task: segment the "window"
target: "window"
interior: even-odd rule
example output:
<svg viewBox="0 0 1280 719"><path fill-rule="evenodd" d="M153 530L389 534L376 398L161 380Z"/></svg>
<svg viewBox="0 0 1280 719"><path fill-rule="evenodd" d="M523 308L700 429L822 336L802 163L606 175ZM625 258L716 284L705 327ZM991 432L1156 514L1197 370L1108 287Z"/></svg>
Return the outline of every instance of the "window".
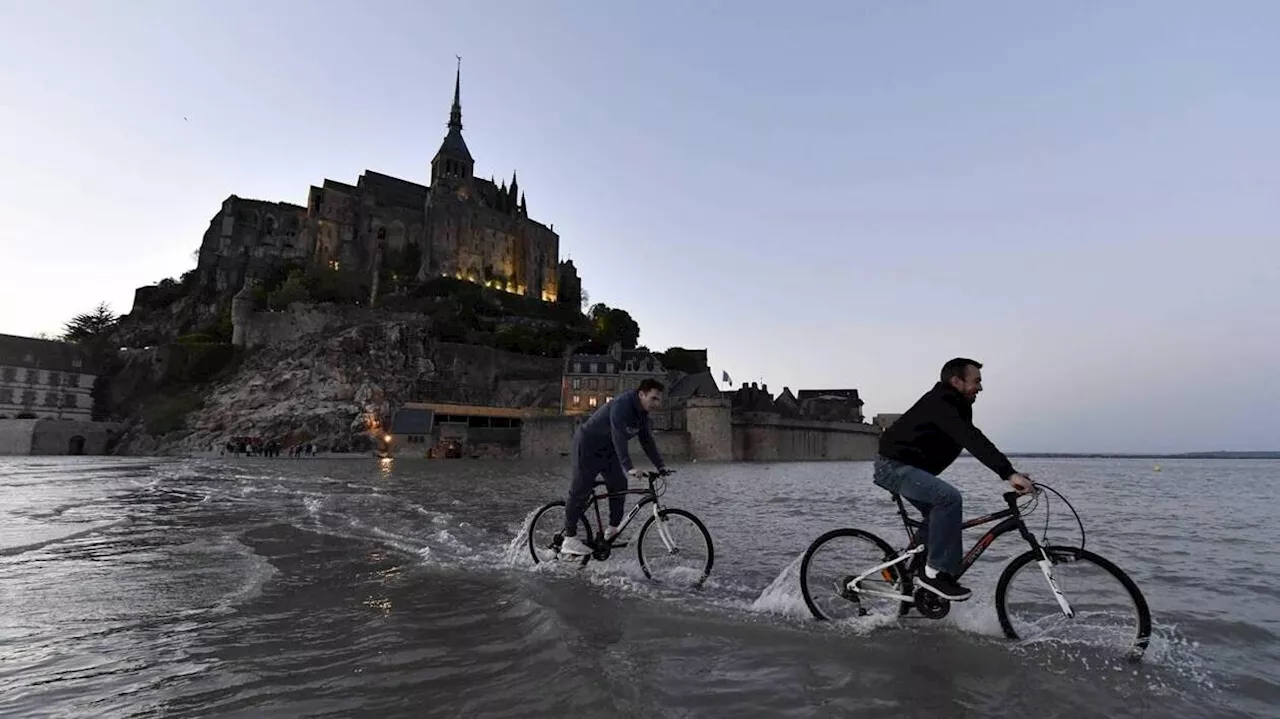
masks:
<svg viewBox="0 0 1280 719"><path fill-rule="evenodd" d="M2 374L3 380L8 382L12 382L16 381L16 369L11 367L5 367Z"/></svg>
<svg viewBox="0 0 1280 719"><path fill-rule="evenodd" d="M330 269L336 271L340 269L340 264L338 260L333 260L329 262Z"/></svg>
<svg viewBox="0 0 1280 719"><path fill-rule="evenodd" d="M39 370L29 369L26 372L26 382L32 384L37 384L39 381Z"/></svg>
<svg viewBox="0 0 1280 719"><path fill-rule="evenodd" d="M611 363L607 363L606 366L606 373L613 373L614 371L614 365Z"/></svg>
<svg viewBox="0 0 1280 719"><path fill-rule="evenodd" d="M73 408L77 407L77 400L76 395L70 393L66 393L63 395L62 406L68 408Z"/></svg>
<svg viewBox="0 0 1280 719"><path fill-rule="evenodd" d="M574 365L574 370L572 370L576 373L581 373L582 371L582 363L580 362L575 362Z"/></svg>
<svg viewBox="0 0 1280 719"><path fill-rule="evenodd" d="M599 381L598 379L593 377L588 380L587 384L589 389L595 390L598 389Z"/></svg>
<svg viewBox="0 0 1280 719"><path fill-rule="evenodd" d="M613 391L616 390L617 382L617 378L611 377L605 380L604 384L604 388L609 391Z"/></svg>
<svg viewBox="0 0 1280 719"><path fill-rule="evenodd" d="M33 406L36 400L36 392L33 390L24 390L22 398L22 404L27 407Z"/></svg>
<svg viewBox="0 0 1280 719"><path fill-rule="evenodd" d="M598 397L593 395L588 398L588 402L589 406L593 408L597 407Z"/></svg>
<svg viewBox="0 0 1280 719"><path fill-rule="evenodd" d="M12 388L0 388L0 403L7 404L14 404L14 392Z"/></svg>
<svg viewBox="0 0 1280 719"><path fill-rule="evenodd" d="M575 391L581 389L581 378L574 378L572 381L572 387Z"/></svg>
<svg viewBox="0 0 1280 719"><path fill-rule="evenodd" d="M597 370L598 364L593 362L590 366L590 371L591 373L595 373L599 370Z"/></svg>
<svg viewBox="0 0 1280 719"><path fill-rule="evenodd" d="M79 375L70 373L66 373L64 379L64 385L68 387L77 387L79 384Z"/></svg>
<svg viewBox="0 0 1280 719"><path fill-rule="evenodd" d="M72 366L75 368L81 368L83 364L82 360L79 358L72 358Z"/></svg>
<svg viewBox="0 0 1280 719"><path fill-rule="evenodd" d="M581 397L578 395L572 395L572 406L577 407L581 405Z"/></svg>
<svg viewBox="0 0 1280 719"><path fill-rule="evenodd" d="M55 372L49 372L48 382L49 386L54 387L59 387L62 379L61 375Z"/></svg>
<svg viewBox="0 0 1280 719"><path fill-rule="evenodd" d="M44 406L49 407L57 407L59 403L58 401L59 395L53 392L47 392L44 401Z"/></svg>

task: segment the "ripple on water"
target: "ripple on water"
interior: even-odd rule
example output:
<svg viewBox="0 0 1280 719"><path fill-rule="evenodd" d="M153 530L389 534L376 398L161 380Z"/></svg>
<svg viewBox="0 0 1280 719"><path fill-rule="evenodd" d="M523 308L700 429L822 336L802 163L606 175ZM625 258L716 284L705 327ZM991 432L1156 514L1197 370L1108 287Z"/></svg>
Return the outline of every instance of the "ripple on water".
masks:
<svg viewBox="0 0 1280 719"><path fill-rule="evenodd" d="M114 713L383 716L387 715L494 716L705 713L810 716L823 711L846 714L871 707L902 716L1027 713L1066 716L1122 714L1139 707L1157 716L1231 715L1280 703L1275 617L1265 614L1277 592L1249 578L1276 574L1270 553L1240 549L1274 545L1276 529L1259 514L1278 490L1242 469L1234 481L1257 501L1205 496L1202 485L1179 485L1195 468L1168 466L1157 491L1124 463L1031 461L1032 471L1068 495L1084 515L1090 546L1128 570L1145 590L1156 620L1147 663L1119 667L1079 645L1010 643L1000 633L990 598L999 569L1018 548L1002 539L973 570L975 597L941 621L913 620L874 625L811 622L798 590L798 561L808 542L829 528L857 524L900 543L888 497L872 487L865 464L688 465L663 501L696 512L717 542L716 569L700 592L656 586L641 574L632 549L582 569L562 563L532 564L523 533L535 507L564 494L561 464L398 462L389 472L368 461L99 461L70 467L57 460L10 464L0 477L13 499L2 511L4 527L51 532L0 556L0 638L10 650L0 680L15 688L0 698L0 712L110 715ZM998 494L979 467L960 462L953 478L973 508L998 503ZM1074 537L1071 516L1054 507L1052 536ZM1206 520L1228 514L1251 528L1248 538ZM1178 531L1146 517L1184 516ZM1205 512L1177 514L1193 498Z"/></svg>

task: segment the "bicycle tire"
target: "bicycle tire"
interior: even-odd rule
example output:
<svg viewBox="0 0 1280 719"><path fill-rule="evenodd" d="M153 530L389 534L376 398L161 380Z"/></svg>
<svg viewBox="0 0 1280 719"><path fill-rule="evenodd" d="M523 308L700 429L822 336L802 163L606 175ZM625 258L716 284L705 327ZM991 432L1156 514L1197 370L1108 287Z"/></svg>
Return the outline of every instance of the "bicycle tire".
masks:
<svg viewBox="0 0 1280 719"><path fill-rule="evenodd" d="M1138 613L1138 625L1133 644L1128 656L1129 661L1136 662L1140 660L1148 647L1151 633L1151 617L1148 605L1142 592L1129 576L1112 562L1088 550L1070 546L1048 545L1043 548L1054 558L1060 555L1072 557L1070 561L1092 563L1118 580L1128 593ZM1012 560L1002 573L998 581L995 593L995 605L1001 627L1007 638L1015 640L1020 639L1010 622L1006 606L1007 592L1012 578L1025 565L1039 560L1041 555L1035 550L1028 550Z"/></svg>
<svg viewBox="0 0 1280 719"><path fill-rule="evenodd" d="M807 580L810 564L813 556L822 545L836 538L843 537L855 537L869 541L878 547L884 554L884 561L888 561L901 554L883 539L871 532L855 528L841 528L829 531L815 539L806 550L802 560L799 574L802 596L807 607L814 618L823 621L828 620L819 609L810 594ZM889 568L897 579L901 581L903 594L911 595L913 591L909 575L900 571L900 564ZM911 610L911 602L899 602L899 616L904 616Z"/></svg>
<svg viewBox="0 0 1280 719"><path fill-rule="evenodd" d="M534 563L538 565L542 561L538 555L538 549L545 549L545 547L535 547L535 527L546 512L554 508L567 506L565 499L549 502L538 509L529 524L527 536L527 544ZM583 517L579 519L580 532L584 532L583 540L589 547L593 542L593 534L590 524ZM557 532L562 532L563 528L557 528ZM590 554L584 557L584 564Z"/></svg>
<svg viewBox="0 0 1280 719"><path fill-rule="evenodd" d="M699 518L689 511L677 508L660 509L657 516L664 517L671 515L680 516L690 519L701 534L706 543L707 549L707 559L701 575L694 586L699 588L709 575L713 567L715 555L713 542L710 533ZM647 578L653 579L644 555L644 539L649 530L655 526L655 521L658 517L651 514L637 536L637 555L642 570Z"/></svg>

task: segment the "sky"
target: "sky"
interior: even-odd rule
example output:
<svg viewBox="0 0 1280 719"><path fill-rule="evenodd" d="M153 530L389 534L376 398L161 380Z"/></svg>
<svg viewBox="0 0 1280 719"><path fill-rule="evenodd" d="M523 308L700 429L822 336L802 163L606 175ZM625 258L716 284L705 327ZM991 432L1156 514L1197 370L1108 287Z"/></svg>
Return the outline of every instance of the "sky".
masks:
<svg viewBox="0 0 1280 719"><path fill-rule="evenodd" d="M554 226L592 301L628 309L650 348L707 347L714 373L781 388L859 388L869 416L904 410L935 382L943 361L961 355L984 362L984 388L974 420L1005 451L1161 452L1280 449L1280 132L1280 3L1260 1L1087 3L963 2L522 2L165 0L0 2L0 333L56 334L67 319L104 301L125 314L136 288L191 270L203 232L227 195L305 203L308 187L373 170L425 184L448 119L457 54L461 56L463 131L482 177L518 175L533 218Z"/></svg>

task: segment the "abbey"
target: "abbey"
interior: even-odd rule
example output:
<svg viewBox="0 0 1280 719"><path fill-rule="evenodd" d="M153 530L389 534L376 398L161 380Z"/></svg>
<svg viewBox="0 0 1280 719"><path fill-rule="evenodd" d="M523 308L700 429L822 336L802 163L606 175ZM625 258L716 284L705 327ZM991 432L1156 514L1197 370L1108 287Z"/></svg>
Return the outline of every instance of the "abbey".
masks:
<svg viewBox="0 0 1280 719"><path fill-rule="evenodd" d="M580 284L572 262L559 262L559 236L549 227L531 218L516 175L500 184L474 176L475 162L462 135L459 68L445 137L430 165L429 186L366 170L353 185L326 179L321 187L311 186L306 206L230 196L210 222L198 254L197 279L201 286L223 293L238 290L249 277L261 277L284 263L347 270L375 278L390 268L412 282L446 275L548 302L576 302Z"/></svg>

